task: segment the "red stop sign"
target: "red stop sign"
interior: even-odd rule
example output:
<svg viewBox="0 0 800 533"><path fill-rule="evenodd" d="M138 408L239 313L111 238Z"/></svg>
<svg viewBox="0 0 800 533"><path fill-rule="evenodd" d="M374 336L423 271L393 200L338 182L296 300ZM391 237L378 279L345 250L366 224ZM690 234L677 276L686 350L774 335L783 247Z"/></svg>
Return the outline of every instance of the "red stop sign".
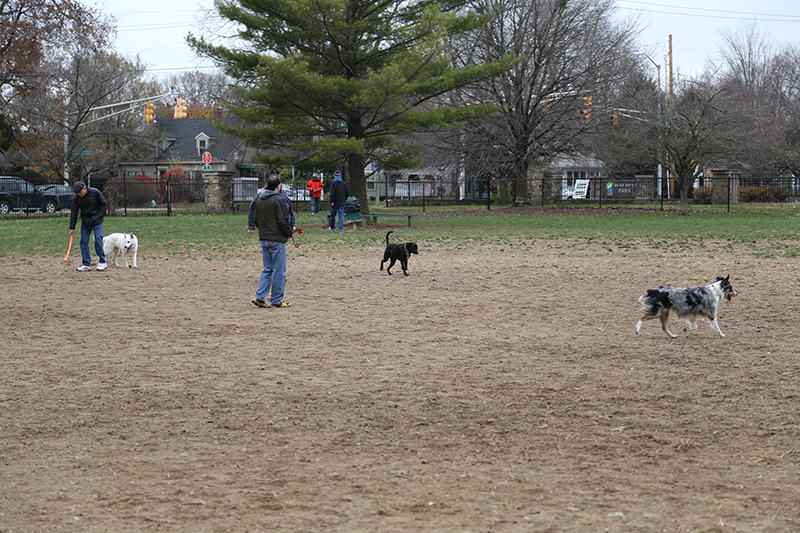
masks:
<svg viewBox="0 0 800 533"><path fill-rule="evenodd" d="M210 153L211 152L205 151L202 156L202 160L204 164L210 164L212 160L212 157Z"/></svg>

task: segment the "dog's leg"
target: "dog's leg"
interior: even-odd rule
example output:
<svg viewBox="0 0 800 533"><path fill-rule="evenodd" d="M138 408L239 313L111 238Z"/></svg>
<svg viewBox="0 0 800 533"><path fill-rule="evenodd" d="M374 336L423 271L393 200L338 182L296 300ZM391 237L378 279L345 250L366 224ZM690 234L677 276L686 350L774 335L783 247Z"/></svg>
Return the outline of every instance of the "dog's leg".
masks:
<svg viewBox="0 0 800 533"><path fill-rule="evenodd" d="M637 336L640 332L640 329L644 321L644 318L640 318L637 323L636 326L636 332Z"/></svg>
<svg viewBox="0 0 800 533"><path fill-rule="evenodd" d="M396 259L392 257L390 260L390 263L387 268L387 273L390 275L392 275L390 269L395 265L396 261Z"/></svg>
<svg viewBox="0 0 800 533"><path fill-rule="evenodd" d="M405 276L408 276L407 269L407 260L400 260L401 266L401 267Z"/></svg>
<svg viewBox="0 0 800 533"><path fill-rule="evenodd" d="M124 265L125 268L129 267L128 261L127 258L127 250L123 248L122 254Z"/></svg>
<svg viewBox="0 0 800 533"><path fill-rule="evenodd" d="M672 338L676 338L677 336L671 333L671 332L668 327L668 322L669 312L665 312L664 314L659 317L661 321L662 325L662 329Z"/></svg>
<svg viewBox="0 0 800 533"><path fill-rule="evenodd" d="M721 331L718 324L716 316L710 321L710 323L711 327L718 332L721 337L725 336Z"/></svg>
<svg viewBox="0 0 800 533"><path fill-rule="evenodd" d="M133 250L133 266L134 268L138 268L137 265L137 260L138 248Z"/></svg>

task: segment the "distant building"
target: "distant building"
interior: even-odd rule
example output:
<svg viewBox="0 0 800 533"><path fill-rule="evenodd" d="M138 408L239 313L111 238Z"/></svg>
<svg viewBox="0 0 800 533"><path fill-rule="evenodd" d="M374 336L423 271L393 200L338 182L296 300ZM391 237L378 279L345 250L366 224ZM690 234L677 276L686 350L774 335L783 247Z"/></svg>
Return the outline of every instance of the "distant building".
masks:
<svg viewBox="0 0 800 533"><path fill-rule="evenodd" d="M230 172L234 178L247 177L264 178L267 172L262 165L252 163L251 159L257 151L247 147L242 139L220 131L209 119L159 119L156 125L160 133L154 147L154 157L150 160L123 163L119 167L119 177L131 177L137 175L144 175L159 181L170 170L181 169L187 181L195 182L202 181L202 172ZM207 166L202 159L205 152L210 153L211 159ZM237 119L226 118L218 120L230 123L236 123Z"/></svg>

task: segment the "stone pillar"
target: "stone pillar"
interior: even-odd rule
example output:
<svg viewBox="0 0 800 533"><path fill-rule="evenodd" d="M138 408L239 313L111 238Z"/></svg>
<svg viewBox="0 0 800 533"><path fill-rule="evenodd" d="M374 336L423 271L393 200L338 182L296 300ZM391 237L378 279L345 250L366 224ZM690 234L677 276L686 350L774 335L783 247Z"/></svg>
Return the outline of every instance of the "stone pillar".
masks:
<svg viewBox="0 0 800 533"><path fill-rule="evenodd" d="M738 205L738 191L739 179L734 176L715 176L711 178L712 196L712 204L721 205L727 205L730 197L730 205Z"/></svg>
<svg viewBox="0 0 800 533"><path fill-rule="evenodd" d="M206 189L205 194L205 214L210 215L214 215L230 213L232 209L233 193L233 172L215 171L202 173Z"/></svg>

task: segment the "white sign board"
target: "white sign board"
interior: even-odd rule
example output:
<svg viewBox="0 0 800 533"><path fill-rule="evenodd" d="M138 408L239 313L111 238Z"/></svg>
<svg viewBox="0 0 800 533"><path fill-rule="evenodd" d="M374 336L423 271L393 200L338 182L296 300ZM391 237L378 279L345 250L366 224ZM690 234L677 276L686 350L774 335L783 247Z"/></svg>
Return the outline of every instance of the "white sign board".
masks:
<svg viewBox="0 0 800 533"><path fill-rule="evenodd" d="M588 179L577 179L575 182L574 198L586 198L588 193L588 188L590 180Z"/></svg>

